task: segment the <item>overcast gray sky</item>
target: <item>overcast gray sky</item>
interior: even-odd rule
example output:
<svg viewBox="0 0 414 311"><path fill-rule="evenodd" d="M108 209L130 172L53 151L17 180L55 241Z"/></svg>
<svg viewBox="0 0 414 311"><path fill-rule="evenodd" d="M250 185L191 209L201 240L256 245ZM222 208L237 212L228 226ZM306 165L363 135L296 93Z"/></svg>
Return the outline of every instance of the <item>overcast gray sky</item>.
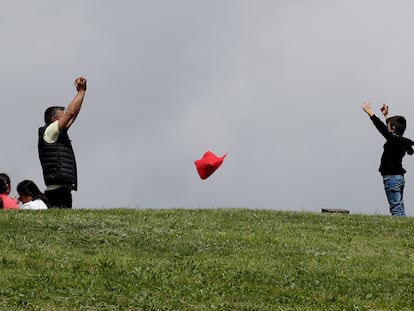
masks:
<svg viewBox="0 0 414 311"><path fill-rule="evenodd" d="M21 179L32 179L44 190L37 150L37 128L42 125L44 108L51 105L67 105L76 93L72 81L81 74L88 78L88 90L81 113L69 132L76 154L79 172L79 191L73 194L75 208L127 207L158 208L182 207L191 208L231 207L318 211L322 208L345 208L354 213L389 215L381 177L377 171L384 141L361 109L362 101L371 101L373 109L378 112L382 102L389 103L391 114L402 114L408 118L407 137L414 138L414 80L413 1L343 0L286 1L268 0L130 0L110 1L2 0L0 14L2 89L1 170L10 174L14 188ZM208 149L219 155L228 154L222 166L206 181L198 177L194 164ZM407 170L405 196L407 215L414 215L414 158L406 156L404 165Z"/></svg>

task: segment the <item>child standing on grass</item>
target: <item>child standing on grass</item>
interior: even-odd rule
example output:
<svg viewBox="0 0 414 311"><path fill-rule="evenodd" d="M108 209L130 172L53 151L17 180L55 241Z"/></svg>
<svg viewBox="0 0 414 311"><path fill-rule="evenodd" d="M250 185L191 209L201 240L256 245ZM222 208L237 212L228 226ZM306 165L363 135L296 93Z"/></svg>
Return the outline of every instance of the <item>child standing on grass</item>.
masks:
<svg viewBox="0 0 414 311"><path fill-rule="evenodd" d="M379 170L382 176L387 199L390 207L390 211L393 216L405 216L405 211L403 199L403 194L405 182L404 175L406 172L402 165L402 160L407 152L411 156L414 152L413 148L414 142L409 139L402 136L406 128L406 119L402 116L397 116L389 117L388 105L382 104L381 111L387 121L385 125L372 111L369 102L365 102L362 107L362 108L369 116L377 130L383 135L386 140L383 149Z"/></svg>

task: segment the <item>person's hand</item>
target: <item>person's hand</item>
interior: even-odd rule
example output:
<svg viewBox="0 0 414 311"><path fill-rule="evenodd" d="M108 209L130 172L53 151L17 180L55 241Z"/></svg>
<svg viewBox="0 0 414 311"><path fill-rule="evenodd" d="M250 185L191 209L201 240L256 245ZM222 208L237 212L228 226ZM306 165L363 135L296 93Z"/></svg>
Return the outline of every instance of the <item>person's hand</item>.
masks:
<svg viewBox="0 0 414 311"><path fill-rule="evenodd" d="M363 106L362 104L362 109L371 117L373 115L375 114L372 111L370 105L372 104L369 102L364 102Z"/></svg>
<svg viewBox="0 0 414 311"><path fill-rule="evenodd" d="M381 110L381 111L385 118L388 118L389 111L388 106L389 105L383 104L380 110Z"/></svg>
<svg viewBox="0 0 414 311"><path fill-rule="evenodd" d="M87 83L86 85L87 80L83 77L78 77L75 81L74 83L77 91L79 92L80 91L86 91L87 87Z"/></svg>

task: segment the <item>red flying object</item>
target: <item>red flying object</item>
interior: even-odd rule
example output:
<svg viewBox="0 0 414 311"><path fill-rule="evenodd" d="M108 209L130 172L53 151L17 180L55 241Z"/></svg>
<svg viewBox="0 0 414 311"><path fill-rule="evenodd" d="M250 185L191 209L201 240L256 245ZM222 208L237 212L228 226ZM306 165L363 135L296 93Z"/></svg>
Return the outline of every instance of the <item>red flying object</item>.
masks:
<svg viewBox="0 0 414 311"><path fill-rule="evenodd" d="M225 154L221 157L217 157L213 152L209 151L207 151L203 156L201 159L197 160L194 162L198 173L201 179L206 179L212 174L220 167L223 162L225 157L226 157L227 153Z"/></svg>

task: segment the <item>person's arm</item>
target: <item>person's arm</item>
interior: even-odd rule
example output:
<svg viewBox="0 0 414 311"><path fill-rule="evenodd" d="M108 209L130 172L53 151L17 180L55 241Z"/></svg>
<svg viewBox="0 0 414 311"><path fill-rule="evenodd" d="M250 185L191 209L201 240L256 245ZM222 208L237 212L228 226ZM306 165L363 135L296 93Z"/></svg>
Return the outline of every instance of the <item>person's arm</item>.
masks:
<svg viewBox="0 0 414 311"><path fill-rule="evenodd" d="M381 108L381 111L385 118L386 120L389 116L389 110L388 105L384 104L383 104Z"/></svg>
<svg viewBox="0 0 414 311"><path fill-rule="evenodd" d="M362 104L362 108L371 118L374 114L371 109L370 102L364 102L363 106Z"/></svg>
<svg viewBox="0 0 414 311"><path fill-rule="evenodd" d="M373 112L371 109L370 104L369 102L364 102L362 109L368 114L374 125L377 129L384 137L386 140L394 138L394 135L388 131L387 125L382 122ZM386 107L386 112L388 115L388 107ZM382 107L381 110L384 114Z"/></svg>
<svg viewBox="0 0 414 311"><path fill-rule="evenodd" d="M87 81L84 77L80 77L75 80L75 86L78 92L66 109L63 115L59 119L58 124L59 132L65 129L69 129L70 127L76 119L80 111L86 91L87 87L86 81Z"/></svg>

